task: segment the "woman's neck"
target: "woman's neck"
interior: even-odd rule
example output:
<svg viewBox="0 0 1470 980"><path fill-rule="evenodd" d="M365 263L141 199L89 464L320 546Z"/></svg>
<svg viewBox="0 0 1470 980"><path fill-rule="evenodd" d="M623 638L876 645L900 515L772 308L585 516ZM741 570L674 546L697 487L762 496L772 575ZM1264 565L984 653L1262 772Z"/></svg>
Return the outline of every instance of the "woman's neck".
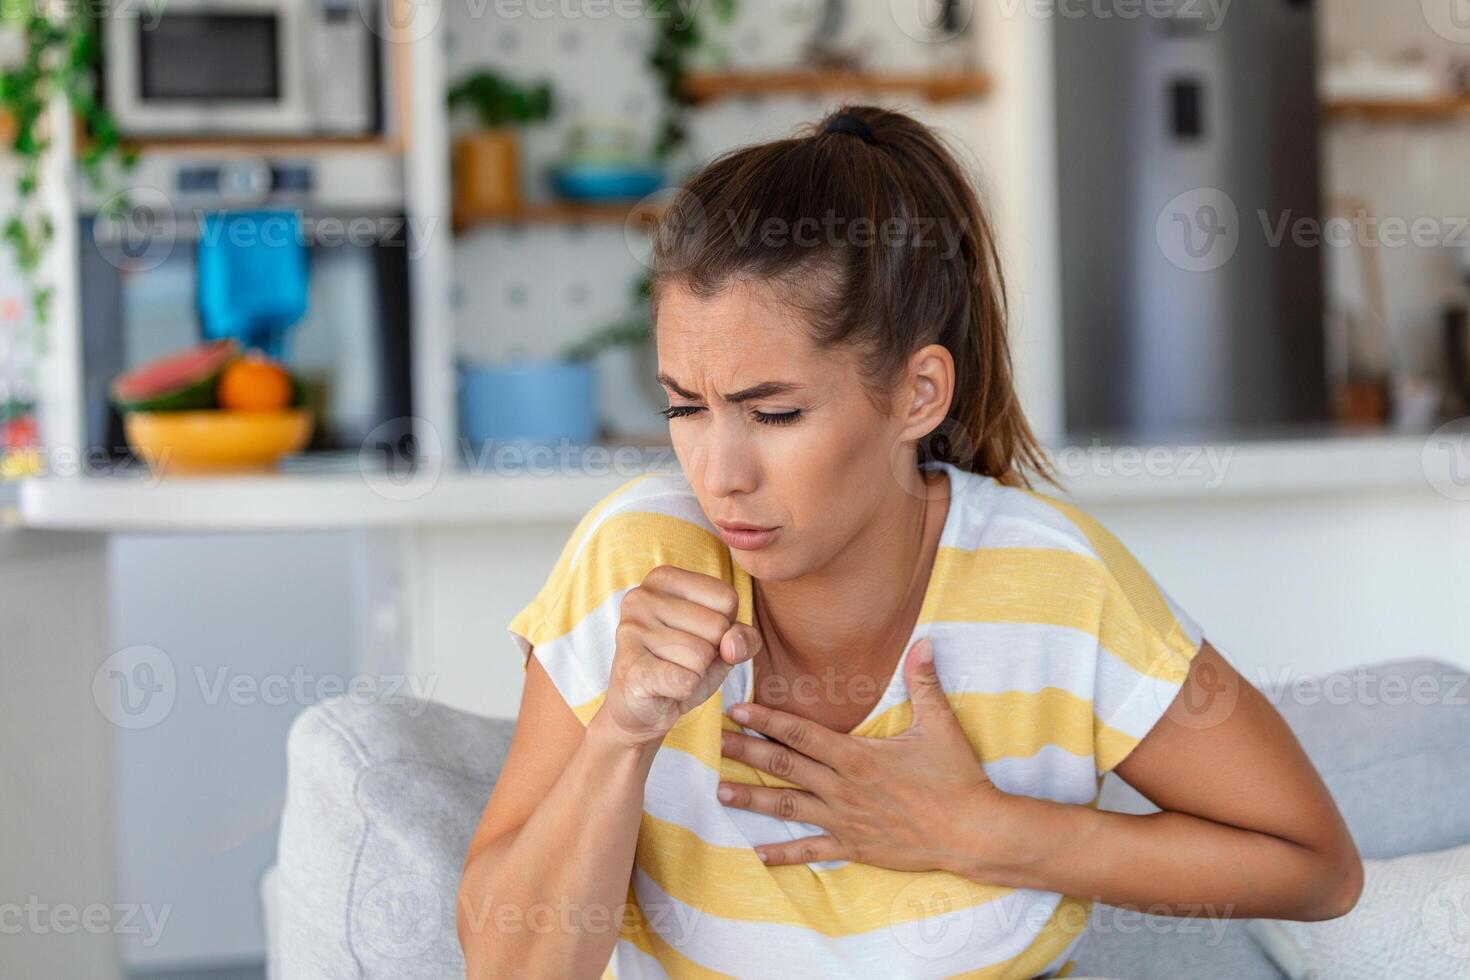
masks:
<svg viewBox="0 0 1470 980"><path fill-rule="evenodd" d="M850 679L860 675L889 678L920 610L952 494L944 471L926 476L915 469L911 485L894 495L883 510L826 568L790 581L752 584L756 594L756 623L767 643L758 673Z"/></svg>

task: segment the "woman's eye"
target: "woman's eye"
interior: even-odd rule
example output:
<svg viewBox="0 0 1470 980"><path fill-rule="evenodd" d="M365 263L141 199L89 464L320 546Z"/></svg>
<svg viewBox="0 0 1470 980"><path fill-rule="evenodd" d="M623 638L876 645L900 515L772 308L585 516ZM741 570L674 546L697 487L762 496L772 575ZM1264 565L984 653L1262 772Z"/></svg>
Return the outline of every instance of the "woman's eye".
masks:
<svg viewBox="0 0 1470 980"><path fill-rule="evenodd" d="M781 425L790 424L798 420L801 414L801 409L782 413L766 413L757 411L753 413L756 421L770 425ZM682 418L704 410L702 406L670 406L659 413L667 419Z"/></svg>

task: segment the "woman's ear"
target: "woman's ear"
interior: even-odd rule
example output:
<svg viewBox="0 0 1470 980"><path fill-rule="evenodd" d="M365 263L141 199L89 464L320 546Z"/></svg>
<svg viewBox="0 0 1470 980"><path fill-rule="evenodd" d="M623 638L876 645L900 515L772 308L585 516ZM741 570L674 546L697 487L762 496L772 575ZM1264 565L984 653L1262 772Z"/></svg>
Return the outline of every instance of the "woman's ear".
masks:
<svg viewBox="0 0 1470 980"><path fill-rule="evenodd" d="M905 409L905 426L904 439L919 439L933 431L946 417L954 394L955 374L953 358L947 348L939 344L931 344L917 350L910 358L908 374L908 403Z"/></svg>

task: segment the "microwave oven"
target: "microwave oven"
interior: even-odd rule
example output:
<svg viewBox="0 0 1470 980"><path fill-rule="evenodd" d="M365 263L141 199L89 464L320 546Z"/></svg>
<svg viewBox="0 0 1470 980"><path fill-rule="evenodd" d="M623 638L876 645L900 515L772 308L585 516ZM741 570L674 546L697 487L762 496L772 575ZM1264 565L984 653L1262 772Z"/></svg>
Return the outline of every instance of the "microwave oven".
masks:
<svg viewBox="0 0 1470 980"><path fill-rule="evenodd" d="M127 136L366 136L380 131L380 58L376 4L364 0L170 0L165 4L116 4L104 24L103 94L121 133Z"/></svg>

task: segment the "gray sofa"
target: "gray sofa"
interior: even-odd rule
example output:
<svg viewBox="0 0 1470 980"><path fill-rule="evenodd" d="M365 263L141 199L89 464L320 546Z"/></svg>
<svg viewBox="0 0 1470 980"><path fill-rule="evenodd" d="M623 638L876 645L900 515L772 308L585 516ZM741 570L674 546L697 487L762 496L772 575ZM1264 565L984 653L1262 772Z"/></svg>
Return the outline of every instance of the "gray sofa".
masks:
<svg viewBox="0 0 1470 980"><path fill-rule="evenodd" d="M464 976L453 910L462 857L508 746L513 722L470 715L433 703L370 706L341 700L307 709L294 723L289 739L289 783L276 863L263 881L271 978L443 978ZM1470 684L1461 684L1465 672L1441 663L1420 660L1383 664L1296 685L1274 699L1331 787L1364 857L1377 859L1470 843L1470 781L1464 778L1470 751ZM1076 975L1136 978L1244 978L1280 976L1237 921L1194 922L1121 913L1103 907L1079 950ZM1127 787L1109 786L1104 804L1130 810Z"/></svg>

